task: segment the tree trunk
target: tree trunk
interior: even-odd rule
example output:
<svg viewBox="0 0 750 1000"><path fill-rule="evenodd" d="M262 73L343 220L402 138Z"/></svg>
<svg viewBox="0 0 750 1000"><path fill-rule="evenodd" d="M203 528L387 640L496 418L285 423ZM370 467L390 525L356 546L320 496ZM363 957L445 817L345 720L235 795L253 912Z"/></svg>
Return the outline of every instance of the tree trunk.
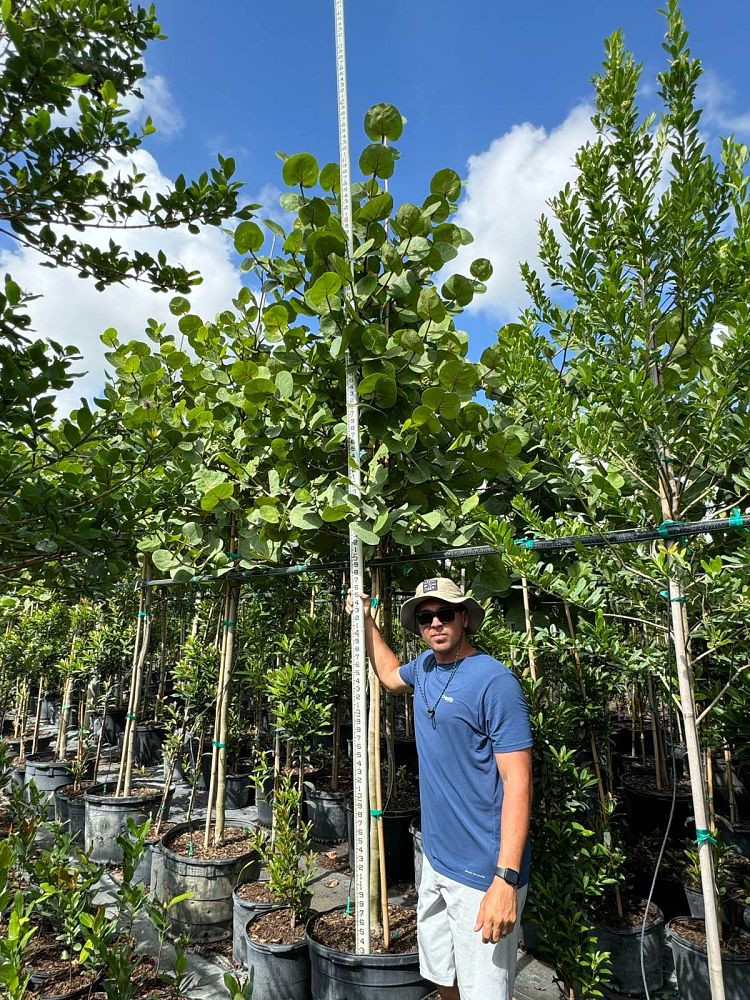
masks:
<svg viewBox="0 0 750 1000"><path fill-rule="evenodd" d="M138 624L133 656L128 709L123 737L123 750L118 777L116 797L128 796L131 790L137 709L140 699L143 668L148 651L151 627L151 589L148 585L150 578L150 556L145 553L143 565L138 617Z"/></svg>
<svg viewBox="0 0 750 1000"><path fill-rule="evenodd" d="M530 606L529 590L527 577L524 574L521 579L525 623L526 629L526 640L528 661L531 678L535 681L537 678L537 665L533 641L533 619Z"/></svg>
<svg viewBox="0 0 750 1000"><path fill-rule="evenodd" d="M44 692L44 678L41 678L38 685L37 698L37 703L32 742L32 753L36 753L38 744L39 733L41 718L42 703Z"/></svg>

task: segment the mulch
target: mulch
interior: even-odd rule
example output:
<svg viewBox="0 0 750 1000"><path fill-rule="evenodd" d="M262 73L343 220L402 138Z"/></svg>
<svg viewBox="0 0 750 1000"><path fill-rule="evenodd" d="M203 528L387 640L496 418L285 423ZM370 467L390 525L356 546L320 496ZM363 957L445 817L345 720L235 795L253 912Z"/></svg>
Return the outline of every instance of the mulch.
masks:
<svg viewBox="0 0 750 1000"><path fill-rule="evenodd" d="M236 827L226 827L223 842L220 846L210 843L206 850L203 846L203 828L197 828L191 832L187 831L167 844L167 849L182 856L195 860L214 860L235 858L250 853L248 834L244 828ZM193 846L193 854L189 854L191 841ZM213 837L213 829L211 835Z"/></svg>
<svg viewBox="0 0 750 1000"><path fill-rule="evenodd" d="M655 776L654 772L650 771L637 771L633 770L628 772L624 780L626 785L643 792L657 792ZM691 796L691 786L689 777L684 777L677 780L677 796ZM668 781L666 786L658 791L661 795L672 795L672 784Z"/></svg>
<svg viewBox="0 0 750 1000"><path fill-rule="evenodd" d="M631 898L624 898L622 902L624 914L623 918L619 916L615 902L611 900L607 907L598 910L596 914L597 925L617 929L624 929L642 926L645 901ZM654 923L659 917L660 913L657 907L651 902L649 909L647 927Z"/></svg>
<svg viewBox="0 0 750 1000"><path fill-rule="evenodd" d="M703 949L706 949L706 937L704 920L689 917L675 919L670 925L672 930L676 932L679 937ZM722 942L721 947L722 953L750 958L750 934L742 930L734 929Z"/></svg>
<svg viewBox="0 0 750 1000"><path fill-rule="evenodd" d="M341 911L324 914L316 918L310 930L314 939L329 948L350 953L355 953L355 929L353 916L347 916ZM416 912L412 909L400 906L389 906L390 930L390 946L387 953L392 954L412 953L417 951ZM385 954L382 934L374 928L371 932L371 954Z"/></svg>
<svg viewBox="0 0 750 1000"><path fill-rule="evenodd" d="M255 881L242 884L236 887L235 891L238 897L245 900L260 903L269 903L274 901L274 897L270 886L270 882L266 881Z"/></svg>
<svg viewBox="0 0 750 1000"><path fill-rule="evenodd" d="M283 909L273 910L253 921L249 934L251 938L264 944L281 944L292 945L301 942L304 938L306 924L309 914L305 914L300 918L295 918L292 909L288 907Z"/></svg>
<svg viewBox="0 0 750 1000"><path fill-rule="evenodd" d="M94 780L81 781L80 788L76 790L74 782L56 789L57 793L70 800L77 800L83 797L88 789L92 787L96 784L101 783Z"/></svg>

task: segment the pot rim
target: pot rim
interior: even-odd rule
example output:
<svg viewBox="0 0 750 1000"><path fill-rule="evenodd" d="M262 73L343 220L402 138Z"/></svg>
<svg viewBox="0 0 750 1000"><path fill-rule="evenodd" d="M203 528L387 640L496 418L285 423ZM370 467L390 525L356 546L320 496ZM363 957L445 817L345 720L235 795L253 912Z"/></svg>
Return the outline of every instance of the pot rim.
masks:
<svg viewBox="0 0 750 1000"><path fill-rule="evenodd" d="M642 921L633 927L614 927L605 923L597 922L595 925L596 931L603 930L612 935L625 938L641 934L642 928ZM664 914L656 904L652 902L651 905L656 909L657 914L651 922L647 923L645 930L646 934L658 931L664 926L665 922ZM639 900L640 903L645 904L647 900Z"/></svg>
<svg viewBox="0 0 750 1000"><path fill-rule="evenodd" d="M93 791L98 787L104 787L104 785L109 783L102 782L92 787L94 789L87 789L84 794L85 799L96 804L101 804L122 803L131 806L136 802L148 803L152 800L156 801L160 801L162 794L162 789L148 796L117 796L113 793L104 793Z"/></svg>
<svg viewBox="0 0 750 1000"><path fill-rule="evenodd" d="M674 925L679 921L688 919L691 920L700 920L700 918L684 915L675 917L669 920L666 926L666 934L669 941L674 941L682 948L707 959L707 949L693 943L682 937ZM721 956L722 964L727 963L733 963L743 965L750 965L750 955L738 955L727 951L721 950ZM749 937L748 932L743 932Z"/></svg>

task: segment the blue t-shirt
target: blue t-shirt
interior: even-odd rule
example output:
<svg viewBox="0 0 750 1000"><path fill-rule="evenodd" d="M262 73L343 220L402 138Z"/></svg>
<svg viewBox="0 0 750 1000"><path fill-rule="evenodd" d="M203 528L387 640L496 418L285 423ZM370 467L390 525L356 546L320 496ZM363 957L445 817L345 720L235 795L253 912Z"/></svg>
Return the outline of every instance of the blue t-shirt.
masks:
<svg viewBox="0 0 750 1000"><path fill-rule="evenodd" d="M492 882L499 852L503 786L494 754L522 750L533 746L528 709L519 681L507 666L481 651L464 658L442 696L454 664L439 664L429 649L399 669L402 680L414 688L414 717L419 766L423 850L434 869L461 884L486 890ZM530 842L526 842L520 874L520 885L527 884L530 864ZM436 706L432 719L427 710Z"/></svg>

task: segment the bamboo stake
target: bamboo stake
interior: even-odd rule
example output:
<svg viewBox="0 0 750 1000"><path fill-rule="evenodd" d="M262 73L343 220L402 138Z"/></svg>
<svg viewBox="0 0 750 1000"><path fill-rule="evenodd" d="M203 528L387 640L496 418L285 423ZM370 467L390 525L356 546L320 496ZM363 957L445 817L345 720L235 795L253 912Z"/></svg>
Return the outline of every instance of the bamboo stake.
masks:
<svg viewBox="0 0 750 1000"><path fill-rule="evenodd" d="M206 817L204 832L204 850L208 849L210 842L211 823L218 778L218 766L219 760L217 752L221 722L221 704L225 684L224 680L225 660L224 654L227 634L227 629L222 629L220 633L217 628L216 640L218 645L220 639L221 648L214 719L210 779L208 793ZM229 584L225 583L222 604L223 617L227 621L229 592ZM218 624L222 621L220 616Z"/></svg>
<svg viewBox="0 0 750 1000"><path fill-rule="evenodd" d="M526 642L529 667L532 680L537 681L537 667L535 651L533 645L533 619L531 611L529 595L528 580L524 574L521 579L525 623L526 627Z"/></svg>
<svg viewBox="0 0 750 1000"><path fill-rule="evenodd" d="M231 683L236 625L239 603L239 585L232 582L229 586L229 615L224 624L226 635L224 654L225 659L224 680L225 687L222 696L219 732L218 777L216 804L216 816L214 832L214 844L219 845L223 843L225 823L226 781L226 769L228 726L229 691Z"/></svg>
<svg viewBox="0 0 750 1000"><path fill-rule="evenodd" d="M125 725L123 733L122 752L115 795L120 796L123 787L125 763L132 725L132 718L135 713L134 699L135 691L135 675L145 618L145 609L146 587L141 586L139 597L139 606L131 665L131 680L128 692L128 701ZM124 700L124 671L125 659L124 656L121 665L119 699L121 705ZM145 556L141 571L141 583L145 584L147 576L146 559Z"/></svg>

